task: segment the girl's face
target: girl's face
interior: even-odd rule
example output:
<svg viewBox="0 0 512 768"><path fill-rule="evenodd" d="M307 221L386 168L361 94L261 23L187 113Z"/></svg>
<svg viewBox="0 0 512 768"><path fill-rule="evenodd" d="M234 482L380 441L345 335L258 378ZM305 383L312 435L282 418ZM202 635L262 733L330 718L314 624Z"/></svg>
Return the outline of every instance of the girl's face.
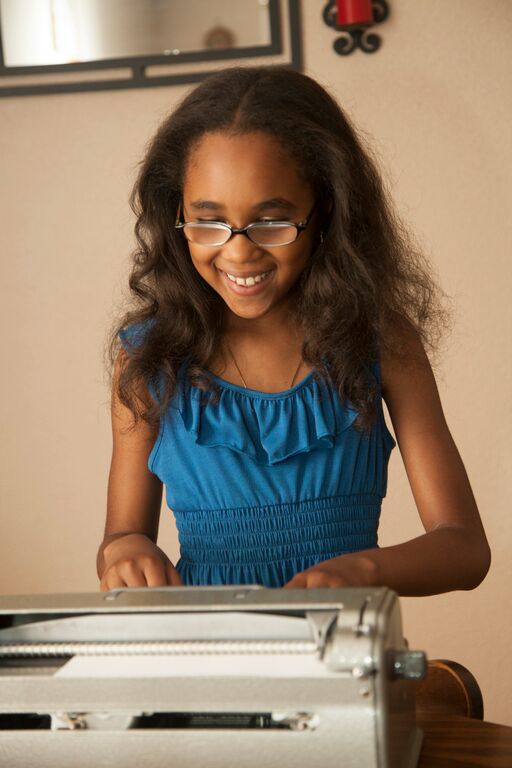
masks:
<svg viewBox="0 0 512 768"><path fill-rule="evenodd" d="M299 175L295 164L278 142L270 136L262 132L238 135L217 132L205 134L191 152L184 179L182 221L221 221L239 229L251 223L265 220L301 222L308 216L315 203L312 190ZM206 246L188 242L192 262L201 276L223 299L232 315L229 319L243 318L249 320L263 318L281 320L290 294L309 260L315 240L316 210L305 230L291 244L276 246L258 245L242 234L235 235L223 246ZM269 272L269 276L259 283L245 287L235 283L227 276L248 278Z"/></svg>

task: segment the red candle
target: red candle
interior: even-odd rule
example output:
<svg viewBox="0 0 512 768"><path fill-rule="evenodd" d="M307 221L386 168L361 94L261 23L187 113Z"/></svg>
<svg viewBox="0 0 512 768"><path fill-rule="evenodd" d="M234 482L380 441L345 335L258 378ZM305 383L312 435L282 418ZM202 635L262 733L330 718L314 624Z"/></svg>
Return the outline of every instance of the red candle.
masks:
<svg viewBox="0 0 512 768"><path fill-rule="evenodd" d="M337 0L337 26L366 25L374 24L372 4L372 0Z"/></svg>

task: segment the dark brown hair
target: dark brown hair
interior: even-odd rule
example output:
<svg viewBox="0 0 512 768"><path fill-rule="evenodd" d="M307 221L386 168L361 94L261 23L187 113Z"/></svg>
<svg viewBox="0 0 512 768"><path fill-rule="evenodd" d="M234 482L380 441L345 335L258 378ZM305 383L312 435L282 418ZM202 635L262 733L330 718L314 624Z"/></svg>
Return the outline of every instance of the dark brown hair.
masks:
<svg viewBox="0 0 512 768"><path fill-rule="evenodd" d="M284 68L240 67L223 70L207 78L186 97L160 127L149 146L129 202L137 218L135 229L137 243L129 282L134 304L112 328L107 352L110 374L119 350L118 332L134 323L146 323L147 334L124 362L117 386L118 398L133 411L135 422L141 417L154 426L166 409L175 389L178 366L189 353L192 359L187 371L191 382L205 391L215 390L216 384L205 372L223 337L224 301L195 270L183 234L173 227L182 193L184 171L192 148L206 132L265 132L279 141L312 189L325 214L332 203L322 242L314 251L298 285L291 315L304 334L303 357L320 375L329 375L342 400L348 400L360 411L357 425L367 428L375 418L375 388L369 385L368 366L377 350L397 358L404 354L401 342L404 327L418 336L427 351L433 352L450 317L441 300L443 295L431 276L429 265L394 211L371 152L336 101L313 78ZM141 380L160 389L158 402L137 398L135 383Z"/></svg>

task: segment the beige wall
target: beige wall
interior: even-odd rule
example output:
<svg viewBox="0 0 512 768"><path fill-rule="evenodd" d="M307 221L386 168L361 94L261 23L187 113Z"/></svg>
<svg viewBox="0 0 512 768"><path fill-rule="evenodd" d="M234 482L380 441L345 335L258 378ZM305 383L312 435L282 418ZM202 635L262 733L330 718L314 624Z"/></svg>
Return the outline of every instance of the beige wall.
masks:
<svg viewBox="0 0 512 768"><path fill-rule="evenodd" d="M330 89L372 139L400 209L418 234L446 291L454 298L456 326L446 346L437 377L447 420L465 463L493 549L493 564L486 581L475 591L402 601L405 629L411 647L426 649L431 657L449 657L469 666L482 684L487 719L512 725L508 655L510 643L511 528L508 474L510 459L511 228L510 205L512 147L511 60L512 4L507 0L391 0L393 16L381 29L383 48L376 54L339 57L331 50L334 33L321 22L322 2L302 2L305 70ZM106 329L125 289L133 222L126 199L145 145L163 116L189 88L168 88L5 99L0 101L0 227L2 247L2 412L0 593L96 591L95 553L102 534L111 443L108 395L101 366ZM423 532L397 448L390 462L389 491L383 507L380 545L400 542ZM170 513L165 513L161 525L161 543L175 559L179 551Z"/></svg>

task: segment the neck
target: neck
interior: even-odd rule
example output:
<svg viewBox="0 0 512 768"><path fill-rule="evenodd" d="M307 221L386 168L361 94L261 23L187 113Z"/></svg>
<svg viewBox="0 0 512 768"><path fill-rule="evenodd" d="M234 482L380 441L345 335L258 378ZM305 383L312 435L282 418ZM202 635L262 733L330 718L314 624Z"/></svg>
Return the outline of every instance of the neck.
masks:
<svg viewBox="0 0 512 768"><path fill-rule="evenodd" d="M299 331L296 324L289 315L289 310L285 307L283 308L276 308L272 311L258 318L243 318L228 310L226 314L224 327L226 336L234 338L252 338L254 341L271 339L294 336L299 337Z"/></svg>

